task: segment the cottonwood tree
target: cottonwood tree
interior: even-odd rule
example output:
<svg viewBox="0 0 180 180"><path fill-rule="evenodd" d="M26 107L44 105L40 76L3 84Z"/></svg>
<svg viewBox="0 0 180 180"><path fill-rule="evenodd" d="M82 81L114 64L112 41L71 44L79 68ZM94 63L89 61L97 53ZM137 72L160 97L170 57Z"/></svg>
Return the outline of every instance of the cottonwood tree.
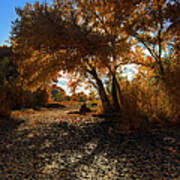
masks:
<svg viewBox="0 0 180 180"><path fill-rule="evenodd" d="M102 69L103 65L106 69L107 74L108 72L108 77L111 82L112 90L111 88L112 106L112 110L119 111L121 105L123 105L123 99L120 88L120 85L117 78L117 71L118 67L129 62L130 58L129 56L131 51L130 44L128 41L128 37L126 33L123 28L124 23L126 22L130 15L129 9L131 9L131 14L135 8L135 4L139 2L134 0L134 4L126 1L106 1L78 1L77 5L79 9L78 10L79 14L83 17L87 17L88 19L86 27L87 28L91 29L91 31L101 33L102 36L106 37L110 37L108 44L110 49L110 53L101 55L100 57L96 56L93 62L98 60L100 67L97 66L97 64L88 72L96 79L98 74L94 72L99 70L98 68ZM117 12L117 7L121 7L121 11ZM108 100L106 97L106 103Z"/></svg>
<svg viewBox="0 0 180 180"><path fill-rule="evenodd" d="M171 82L171 73L169 68L171 65L178 69L179 60L178 55L179 57L180 32L179 34L180 22L180 14L179 10L180 6L180 2L175 0L170 1L168 0L154 0L146 1L146 0L140 2L131 17L128 21L126 25L124 26L131 39L135 44L136 53L134 55L134 61L135 63L143 65L143 70L146 71L149 76L155 75L160 80L165 84L170 80ZM174 66L174 61L176 58L176 66ZM142 52L145 50L142 48L146 48L146 53ZM176 83L173 84L176 86Z"/></svg>
<svg viewBox="0 0 180 180"><path fill-rule="evenodd" d="M95 81L90 81L98 90L104 110L106 111L114 108L119 110L118 94L121 99L120 88L116 76L116 71L119 65L126 63L128 60L127 55L130 50L126 34L121 31L121 27L116 23L116 19L121 18L123 22L127 16L123 14L127 8L127 3L117 18L114 10L117 4L103 1L100 3L97 1L63 1L57 0L50 6L37 3L33 5L28 4L22 9L17 9L16 11L20 18L15 20L11 38L14 51L17 55L16 60L20 68L20 72L26 81L26 85L33 87L37 86L57 75L60 70L64 70L68 72L72 72L76 75L78 73L85 77L92 76ZM106 76L112 80L112 90L113 102L112 107L109 100L102 79ZM119 5L123 5L122 1Z"/></svg>
<svg viewBox="0 0 180 180"><path fill-rule="evenodd" d="M62 0L55 0L52 5L36 3L34 4L28 4L22 9L16 9L19 18L14 23L11 38L14 52L16 53L16 61L19 66L20 72L24 79L26 87L38 87L54 77L58 77L59 71L63 70L77 77L89 79L89 82L97 89L102 102L104 111L112 110L118 111L123 104L123 98L121 94L120 84L117 77L117 70L120 65L137 61L137 55L133 54L131 47L141 42L151 55L147 60L155 64L159 72L163 75L164 69L162 62L162 56L166 46L172 36L166 35L164 24L168 22L167 20L172 19L173 15L166 17L170 8L177 9L175 3L171 4L158 0L149 1L135 0L131 1L123 0L119 0L115 1L109 0L100 1L96 0L91 0L87 1L79 0L66 1ZM109 99L103 81L106 77L110 81L112 87L111 91L112 103ZM141 49L138 53L138 56L141 55Z"/></svg>
<svg viewBox="0 0 180 180"><path fill-rule="evenodd" d="M146 0L140 2L131 17L125 26L128 33L133 40L135 40L135 44L140 44L141 48L137 48L140 50L135 54L143 54L142 47L145 48L147 53L145 54L146 58L142 59L140 57L138 62L137 63L147 66L148 65L161 75L165 75L165 57L169 50L179 46L179 28L180 20L179 16L180 14L178 9L180 8L180 3L175 0L170 1L168 0ZM135 56L134 59L138 59Z"/></svg>
<svg viewBox="0 0 180 180"><path fill-rule="evenodd" d="M156 107L162 107L166 104L166 113L172 116L168 115L169 121L179 118L179 102L177 101L180 88L179 87L180 82L177 77L178 77L179 65L179 48L179 39L180 18L179 13L180 3L179 1L157 0L145 1L140 2L129 20L125 26L124 26L132 41L134 42L136 53L134 53L134 63L142 65L139 72L138 77L142 77L140 73L143 72L144 77L139 80L139 83L144 84L143 86L155 90L153 97L157 105ZM161 101L166 102L164 105Z"/></svg>

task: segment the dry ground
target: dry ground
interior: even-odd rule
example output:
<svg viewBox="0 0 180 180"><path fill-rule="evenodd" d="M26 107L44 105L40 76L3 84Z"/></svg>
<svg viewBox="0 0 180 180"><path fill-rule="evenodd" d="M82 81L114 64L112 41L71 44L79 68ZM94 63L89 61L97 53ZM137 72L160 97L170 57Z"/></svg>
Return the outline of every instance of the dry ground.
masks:
<svg viewBox="0 0 180 180"><path fill-rule="evenodd" d="M103 123L101 119L91 116L95 112L84 115L74 114L66 114L71 111L77 111L77 107L72 107L53 109L43 108L39 110L28 109L23 111L14 111L11 117L23 122L15 126L10 126L12 128L0 133L0 180L32 179L39 180L49 179L58 180L107 180L156 179L180 179L179 173L180 171L180 131L167 130L169 131L158 130L150 133L142 134L134 133L130 134L118 133L113 133L108 130L114 127L109 128L109 124Z"/></svg>

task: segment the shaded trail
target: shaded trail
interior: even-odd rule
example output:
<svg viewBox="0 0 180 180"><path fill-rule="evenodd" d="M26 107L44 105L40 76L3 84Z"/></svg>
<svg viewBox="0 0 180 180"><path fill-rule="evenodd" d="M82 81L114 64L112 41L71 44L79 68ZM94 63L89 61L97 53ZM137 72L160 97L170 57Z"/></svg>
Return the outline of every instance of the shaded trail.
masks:
<svg viewBox="0 0 180 180"><path fill-rule="evenodd" d="M48 121L42 122L47 112L41 113L42 115L26 116L37 120L41 117L42 121L34 126L28 120L24 119L25 123L5 134L0 134L0 180L11 179L69 179L73 180L78 179L86 180L110 179L114 180L123 179L156 179L160 178L169 179L176 179L180 178L178 172L180 172L180 135L179 131L167 130L169 131L157 130L151 133L141 134L136 133L132 134L113 133L109 132L109 128L112 124L101 122L93 122L87 121L80 123L74 123L68 124L68 119L81 118L74 116L64 116L57 118L54 114L61 113L61 111L54 111L46 118L52 118ZM86 118L91 118L89 117L81 116L82 121Z"/></svg>

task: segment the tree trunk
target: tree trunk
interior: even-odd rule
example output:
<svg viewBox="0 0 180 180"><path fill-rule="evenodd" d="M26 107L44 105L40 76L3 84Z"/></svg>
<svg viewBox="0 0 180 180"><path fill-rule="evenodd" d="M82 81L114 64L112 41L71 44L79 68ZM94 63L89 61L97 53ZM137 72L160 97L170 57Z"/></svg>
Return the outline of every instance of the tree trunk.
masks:
<svg viewBox="0 0 180 180"><path fill-rule="evenodd" d="M88 71L93 77L96 81L97 85L98 92L102 103L102 107L104 112L111 112L112 108L111 109L111 105L108 98L107 94L106 94L104 86L102 82L99 78L97 74L95 69L91 69L93 70Z"/></svg>
<svg viewBox="0 0 180 180"><path fill-rule="evenodd" d="M157 64L158 64L159 68L159 71L160 75L164 76L165 74L163 65L161 59L160 59Z"/></svg>
<svg viewBox="0 0 180 180"><path fill-rule="evenodd" d="M115 75L113 75L112 84L112 99L113 103L112 101L113 105L113 108L117 113L120 109L120 105L118 100L117 87L118 89L117 84L117 80Z"/></svg>
<svg viewBox="0 0 180 180"><path fill-rule="evenodd" d="M119 111L124 102L123 101L123 97L121 91L120 86L115 75L113 75L112 86L112 91L113 105L115 110L118 111Z"/></svg>
<svg viewBox="0 0 180 180"><path fill-rule="evenodd" d="M117 90L120 102L120 105L123 106L124 105L124 101L123 96L121 92L120 84L118 82L116 77L115 76Z"/></svg>

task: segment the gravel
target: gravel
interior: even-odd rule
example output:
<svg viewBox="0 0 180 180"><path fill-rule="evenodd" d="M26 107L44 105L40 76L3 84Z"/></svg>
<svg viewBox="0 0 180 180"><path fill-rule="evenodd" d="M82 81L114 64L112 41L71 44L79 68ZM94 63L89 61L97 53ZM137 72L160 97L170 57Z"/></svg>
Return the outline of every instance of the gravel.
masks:
<svg viewBox="0 0 180 180"><path fill-rule="evenodd" d="M107 128L100 123L86 123L79 125L68 124L59 122L44 124L42 123L40 127L35 129L29 128L15 129L5 134L0 134L0 180L32 179L39 180L49 179L58 180L108 180L155 179L180 179L180 130L157 130L145 134L135 133L128 134L124 133L109 133Z"/></svg>

